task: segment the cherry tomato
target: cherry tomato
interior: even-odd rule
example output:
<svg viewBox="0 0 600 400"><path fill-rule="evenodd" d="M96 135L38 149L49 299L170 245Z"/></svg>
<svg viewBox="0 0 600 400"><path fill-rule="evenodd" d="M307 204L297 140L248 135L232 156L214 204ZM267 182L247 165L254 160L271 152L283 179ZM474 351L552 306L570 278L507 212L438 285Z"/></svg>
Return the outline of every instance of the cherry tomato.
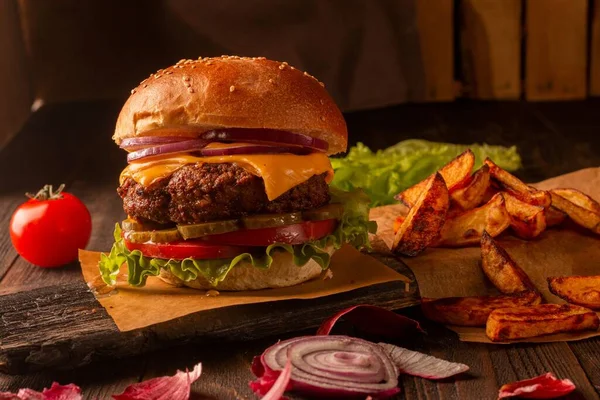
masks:
<svg viewBox="0 0 600 400"><path fill-rule="evenodd" d="M12 215L9 228L12 243L18 254L31 263L41 267L57 267L68 263L77 259L78 249L86 247L91 234L91 217L87 208L78 198L69 193L62 192L64 185L60 186L57 191L53 191L51 185L47 185L34 196L29 194L30 199L18 207Z"/></svg>
<svg viewBox="0 0 600 400"><path fill-rule="evenodd" d="M296 224L272 228L250 229L239 230L221 234L211 235L201 239L204 243L230 245L253 246L267 246L274 243L296 244L300 244L326 236L334 231L337 225L337 220L333 219L318 221L309 221Z"/></svg>
<svg viewBox="0 0 600 400"><path fill-rule="evenodd" d="M190 240L165 243L133 243L124 239L125 246L130 250L140 250L144 256L156 258L171 259L181 260L190 257L196 259L207 259L232 258L242 253L249 252L251 249L247 247L235 246L211 245L199 240Z"/></svg>

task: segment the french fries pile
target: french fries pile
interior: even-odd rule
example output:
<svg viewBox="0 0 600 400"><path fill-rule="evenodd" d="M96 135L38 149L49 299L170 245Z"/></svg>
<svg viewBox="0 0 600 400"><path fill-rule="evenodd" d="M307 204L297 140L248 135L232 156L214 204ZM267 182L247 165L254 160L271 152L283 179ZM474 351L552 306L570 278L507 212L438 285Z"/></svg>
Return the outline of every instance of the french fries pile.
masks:
<svg viewBox="0 0 600 400"><path fill-rule="evenodd" d="M596 234L600 234L600 204L585 194L573 189L538 190L524 183L516 177L498 166L491 159L486 159L483 166L471 175L475 160L474 154L468 149L427 179L398 194L395 198L410 208L408 214L397 218L394 224L395 237L392 249L395 253L413 257L428 247L462 247L480 244L484 230L493 238L510 228L517 237L529 240L537 237L549 227L561 224L567 217Z"/></svg>
<svg viewBox="0 0 600 400"><path fill-rule="evenodd" d="M487 278L503 295L495 296L457 297L435 299L423 298L421 306L424 314L428 319L445 324L464 326L485 326L487 336L493 341L503 341L520 339L562 332L573 332L587 330L598 330L600 322L598 315L590 309L600 310L600 276L589 276L555 277L547 278L550 290L571 304L542 304L542 297L527 275L502 247L484 230L481 240L482 269Z"/></svg>

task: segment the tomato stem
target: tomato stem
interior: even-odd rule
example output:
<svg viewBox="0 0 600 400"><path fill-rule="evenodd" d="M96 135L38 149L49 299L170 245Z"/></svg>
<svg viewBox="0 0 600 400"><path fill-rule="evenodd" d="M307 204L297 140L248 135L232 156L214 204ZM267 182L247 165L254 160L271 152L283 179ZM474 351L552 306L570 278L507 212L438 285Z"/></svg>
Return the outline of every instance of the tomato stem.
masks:
<svg viewBox="0 0 600 400"><path fill-rule="evenodd" d="M65 184L61 184L55 192L52 185L44 185L44 187L38 191L35 195L30 193L26 193L26 196L32 199L42 201L49 200L53 200L62 198L62 192L65 188Z"/></svg>

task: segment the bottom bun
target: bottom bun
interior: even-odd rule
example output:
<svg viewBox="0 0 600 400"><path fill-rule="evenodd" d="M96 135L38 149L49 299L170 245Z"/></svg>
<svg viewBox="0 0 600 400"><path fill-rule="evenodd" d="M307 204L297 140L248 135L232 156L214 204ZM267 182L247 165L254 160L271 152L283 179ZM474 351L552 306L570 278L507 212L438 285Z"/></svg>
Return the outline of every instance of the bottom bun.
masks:
<svg viewBox="0 0 600 400"><path fill-rule="evenodd" d="M186 286L197 289L214 289L228 291L256 290L260 289L286 287L296 285L317 277L322 273L322 269L318 263L311 259L309 262L302 266L297 266L293 261L293 255L285 251L277 251L272 255L273 261L269 268L262 268L254 267L250 262L242 262L233 267L224 280L216 286L212 285L202 276L193 281L185 282L180 279L167 270L161 270L160 277L163 281L176 286ZM330 255L333 255L334 250L331 246L324 250Z"/></svg>

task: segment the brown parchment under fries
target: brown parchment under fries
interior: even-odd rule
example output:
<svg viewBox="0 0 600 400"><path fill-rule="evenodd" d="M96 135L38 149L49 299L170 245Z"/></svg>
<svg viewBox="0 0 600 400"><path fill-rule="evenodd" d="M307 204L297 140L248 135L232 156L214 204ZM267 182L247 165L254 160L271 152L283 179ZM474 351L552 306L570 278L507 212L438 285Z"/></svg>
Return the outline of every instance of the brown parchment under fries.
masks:
<svg viewBox="0 0 600 400"><path fill-rule="evenodd" d="M154 277L148 278L146 286L140 288L130 287L124 282L118 282L116 290L107 295L96 296L121 331L128 331L149 326L201 311L237 305L259 303L293 299L311 299L327 296L381 283L400 280L410 283L410 279L386 266L372 257L359 252L350 246L346 245L333 255L330 267L333 274L331 278L325 279L321 277L293 287L239 292L219 292L218 296L206 296L206 291L171 286ZM85 282L99 283L98 261L101 257L99 252L81 250L79 256Z"/></svg>
<svg viewBox="0 0 600 400"><path fill-rule="evenodd" d="M563 300L549 292L546 278L550 276L587 275L600 275L600 236L589 233L584 229L568 225L568 227L550 228L535 240L526 241L513 237L510 233L501 235L498 239L501 244L530 277L546 301L550 303L564 303ZM414 258L402 257L403 261L409 266L414 273L422 296L434 298L458 296L495 295L499 293L485 277L479 265L481 254L479 247L457 249L431 248ZM547 180L532 186L542 189L567 187L577 189L600 201L600 168L589 168ZM390 247L393 241L393 223L395 216L406 213L406 208L401 204L376 208L371 211L371 218L377 221L379 226L377 235ZM580 333L558 334L522 340L520 342L548 342L578 340L600 335L600 331L588 332ZM449 328L458 333L461 341L491 343L485 334L484 328L453 326Z"/></svg>

